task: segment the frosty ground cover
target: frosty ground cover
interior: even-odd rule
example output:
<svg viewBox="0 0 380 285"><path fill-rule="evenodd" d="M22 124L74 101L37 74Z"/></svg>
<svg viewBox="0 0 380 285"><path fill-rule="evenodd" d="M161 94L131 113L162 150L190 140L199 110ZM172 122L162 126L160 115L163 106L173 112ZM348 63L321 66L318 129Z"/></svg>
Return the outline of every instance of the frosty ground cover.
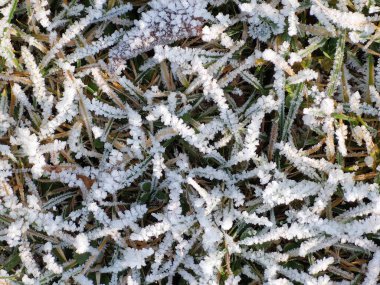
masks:
<svg viewBox="0 0 380 285"><path fill-rule="evenodd" d="M0 0L0 284L163 284L186 285L305 284L309 285L340 284L378 284L380 268L380 162L379 143L380 101L380 2L372 0L303 0L229 0L85 0Z"/></svg>

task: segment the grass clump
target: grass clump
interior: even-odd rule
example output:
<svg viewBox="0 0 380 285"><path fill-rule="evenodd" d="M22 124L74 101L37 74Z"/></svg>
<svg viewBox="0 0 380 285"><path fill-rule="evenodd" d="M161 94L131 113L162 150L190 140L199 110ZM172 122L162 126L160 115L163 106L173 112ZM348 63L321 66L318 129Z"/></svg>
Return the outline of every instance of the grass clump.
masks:
<svg viewBox="0 0 380 285"><path fill-rule="evenodd" d="M380 113L379 16L380 7L376 1L326 1L158 0L144 1L98 0L90 1L2 0L0 8L0 284L327 284L378 284L380 265L379 233L380 227L379 162L378 133Z"/></svg>

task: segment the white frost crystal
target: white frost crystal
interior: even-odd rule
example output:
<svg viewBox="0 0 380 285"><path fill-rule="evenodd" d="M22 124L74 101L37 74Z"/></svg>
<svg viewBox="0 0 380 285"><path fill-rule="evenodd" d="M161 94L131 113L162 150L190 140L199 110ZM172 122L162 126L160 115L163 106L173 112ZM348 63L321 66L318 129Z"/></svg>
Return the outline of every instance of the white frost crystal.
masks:
<svg viewBox="0 0 380 285"><path fill-rule="evenodd" d="M76 247L76 252L80 254L84 253L88 251L90 245L89 242L88 238L85 234L81 233L76 236L74 243L75 249Z"/></svg>

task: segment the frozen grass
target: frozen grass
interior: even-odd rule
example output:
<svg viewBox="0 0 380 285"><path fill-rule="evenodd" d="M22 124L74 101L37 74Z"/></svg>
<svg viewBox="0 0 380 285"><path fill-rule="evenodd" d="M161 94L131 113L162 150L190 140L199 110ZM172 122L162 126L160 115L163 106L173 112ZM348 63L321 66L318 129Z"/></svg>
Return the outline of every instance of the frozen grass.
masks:
<svg viewBox="0 0 380 285"><path fill-rule="evenodd" d="M380 114L379 3L375 1L247 1L193 0L153 1L96 0L92 1L0 0L0 268L1 284L345 284L377 284L380 267L379 122Z"/></svg>

